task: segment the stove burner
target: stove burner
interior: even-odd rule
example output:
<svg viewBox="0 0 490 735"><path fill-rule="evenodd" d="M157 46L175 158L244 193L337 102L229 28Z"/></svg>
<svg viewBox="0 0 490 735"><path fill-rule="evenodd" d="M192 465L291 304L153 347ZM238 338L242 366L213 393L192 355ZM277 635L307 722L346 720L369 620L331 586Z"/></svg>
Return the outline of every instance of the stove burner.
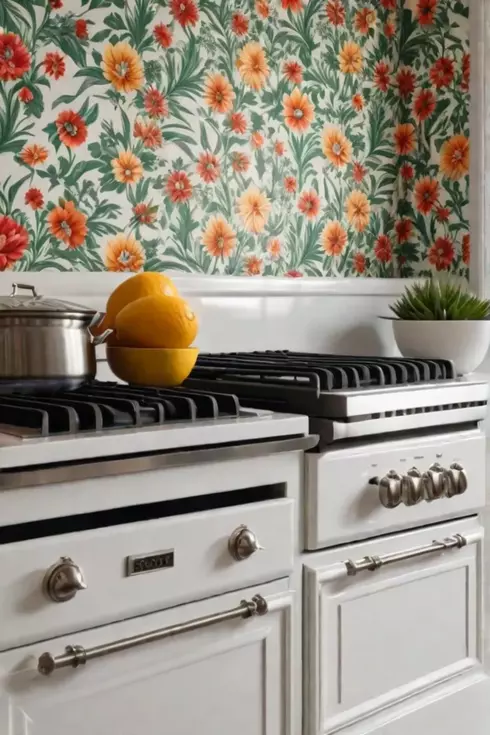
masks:
<svg viewBox="0 0 490 735"><path fill-rule="evenodd" d="M213 391L212 395L201 391L184 388L168 389L130 386L117 383L96 381L69 392L54 392L48 395L29 396L21 394L0 395L0 431L23 437L30 436L47 436L58 434L108 430L127 427L139 427L164 424L169 421L194 421L207 418L236 417L240 415L240 404L234 395L217 393Z"/></svg>

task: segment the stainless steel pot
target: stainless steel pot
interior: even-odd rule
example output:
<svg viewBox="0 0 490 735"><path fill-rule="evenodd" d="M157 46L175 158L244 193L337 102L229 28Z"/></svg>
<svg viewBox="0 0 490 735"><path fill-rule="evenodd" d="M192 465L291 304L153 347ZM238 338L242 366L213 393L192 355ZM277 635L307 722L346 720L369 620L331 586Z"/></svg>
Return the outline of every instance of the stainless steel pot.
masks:
<svg viewBox="0 0 490 735"><path fill-rule="evenodd" d="M95 346L106 339L111 330L107 330L99 336L92 335L91 328L100 322L101 316L91 309L64 301L45 298L37 293L33 286L22 284L14 284L10 296L0 298L0 389L12 389L24 391L59 389L71 389L96 376ZM29 295L19 294L20 290L30 291Z"/></svg>

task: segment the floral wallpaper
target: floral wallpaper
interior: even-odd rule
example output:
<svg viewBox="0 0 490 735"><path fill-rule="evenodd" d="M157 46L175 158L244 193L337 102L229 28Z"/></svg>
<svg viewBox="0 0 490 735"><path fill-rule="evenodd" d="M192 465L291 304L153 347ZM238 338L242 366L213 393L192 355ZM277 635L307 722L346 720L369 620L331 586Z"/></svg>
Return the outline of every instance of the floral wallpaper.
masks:
<svg viewBox="0 0 490 735"><path fill-rule="evenodd" d="M470 258L468 220L469 122L469 41L468 0L0 0L0 270L113 271L166 270L241 275L410 277L446 270L466 277Z"/></svg>

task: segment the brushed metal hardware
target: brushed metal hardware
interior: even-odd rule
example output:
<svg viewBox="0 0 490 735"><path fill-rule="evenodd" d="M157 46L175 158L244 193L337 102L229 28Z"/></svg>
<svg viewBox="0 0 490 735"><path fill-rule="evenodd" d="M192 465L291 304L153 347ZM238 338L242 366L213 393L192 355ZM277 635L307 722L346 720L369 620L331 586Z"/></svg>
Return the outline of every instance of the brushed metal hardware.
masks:
<svg viewBox="0 0 490 735"><path fill-rule="evenodd" d="M245 525L239 525L232 533L229 539L228 544L229 551L232 557L237 561L241 561L247 559L259 550L263 550L263 548L258 541L257 536Z"/></svg>
<svg viewBox="0 0 490 735"><path fill-rule="evenodd" d="M468 542L466 538L460 534L456 534L440 541L434 541L430 544L409 549L404 551L396 552L380 556L367 556L358 560L348 560L344 562L348 576L354 576L358 573L364 571L374 571L384 566L391 564L416 558L432 553L444 551L450 549L458 549L466 546Z"/></svg>
<svg viewBox="0 0 490 735"><path fill-rule="evenodd" d="M10 296L13 297L17 295L19 289L22 289L31 291L33 297L38 297L39 295L34 286L32 285L16 283L12 283L12 290Z"/></svg>
<svg viewBox="0 0 490 735"><path fill-rule="evenodd" d="M52 565L47 571L43 580L43 589L46 595L53 601L59 603L66 602L74 598L78 592L87 588L83 573L80 567L70 557L61 557L59 561Z"/></svg>
<svg viewBox="0 0 490 735"><path fill-rule="evenodd" d="M468 489L468 481L466 472L461 464L455 462L450 465L450 469L447 471L448 479L448 485L447 496L450 497L463 494Z"/></svg>
<svg viewBox="0 0 490 735"><path fill-rule="evenodd" d="M126 576L133 576L145 573L153 572L174 567L174 549L168 549L147 554L134 555L126 557Z"/></svg>
<svg viewBox="0 0 490 735"><path fill-rule="evenodd" d="M447 482L445 481L444 468L438 463L434 463L429 469L428 471L423 473L423 478L425 499L429 502L439 499L445 496L447 491Z"/></svg>
<svg viewBox="0 0 490 735"><path fill-rule="evenodd" d="M397 507L402 501L402 476L394 470L390 470L385 476L380 479L379 484L379 495L380 501L384 507L392 509Z"/></svg>
<svg viewBox="0 0 490 735"><path fill-rule="evenodd" d="M413 506L424 500L424 489L422 477L422 473L416 468L414 467L409 470L407 474L402 477L401 485L402 493L402 502L407 506Z"/></svg>
<svg viewBox="0 0 490 735"><path fill-rule="evenodd" d="M80 645L67 646L64 654L55 657L47 651L38 658L38 672L43 675L48 676L55 670L69 667L76 668L88 661L131 649L140 645L162 640L218 624L236 619L265 615L268 611L268 602L260 595L256 595L250 600L242 600L238 606L227 610L142 634L118 640L105 644L86 649Z"/></svg>

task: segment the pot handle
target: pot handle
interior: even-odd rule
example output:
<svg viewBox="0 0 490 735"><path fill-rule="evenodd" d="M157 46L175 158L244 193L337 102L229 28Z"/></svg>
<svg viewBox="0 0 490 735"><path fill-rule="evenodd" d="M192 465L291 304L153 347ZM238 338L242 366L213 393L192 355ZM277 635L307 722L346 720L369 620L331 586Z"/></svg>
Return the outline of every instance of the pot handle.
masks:
<svg viewBox="0 0 490 735"><path fill-rule="evenodd" d="M38 297L39 295L37 292L35 287L27 284L13 283L12 286L12 291L10 295L12 297L16 296L18 291L18 290L23 289L31 291L31 292L34 297Z"/></svg>
<svg viewBox="0 0 490 735"><path fill-rule="evenodd" d="M115 331L111 329L107 329L99 335L94 335L92 331L92 327L98 326L102 321L104 317L104 314L98 311L93 317L90 323L87 328L90 343L95 346L104 343L108 337Z"/></svg>

